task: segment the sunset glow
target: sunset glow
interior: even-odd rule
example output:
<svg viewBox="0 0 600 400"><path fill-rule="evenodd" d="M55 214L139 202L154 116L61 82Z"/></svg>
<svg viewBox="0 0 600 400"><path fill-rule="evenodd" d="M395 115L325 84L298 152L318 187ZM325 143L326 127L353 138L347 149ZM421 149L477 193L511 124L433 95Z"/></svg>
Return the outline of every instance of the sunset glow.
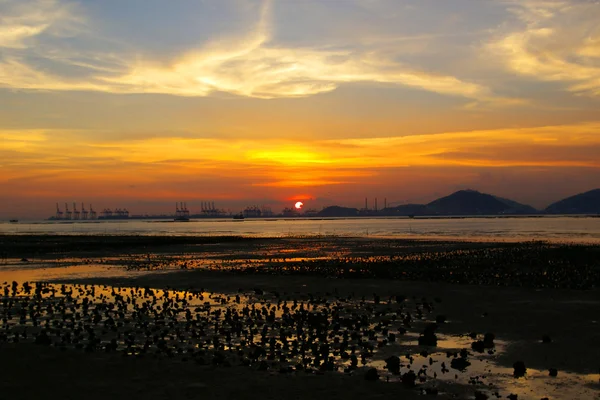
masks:
<svg viewBox="0 0 600 400"><path fill-rule="evenodd" d="M132 0L124 4L70 0L4 0L0 4L0 216L51 216L56 202L90 202L102 207L127 207L138 213L163 212L183 200L196 209L203 200L234 211L255 203L281 210L297 193L310 193L312 209L334 204L360 207L365 196L386 198L391 205L427 201L459 189L472 188L542 207L560 198L600 186L600 4L594 2L539 0L474 2L465 0L450 3L352 0L341 2L245 0L208 3L179 1L154 3Z"/></svg>

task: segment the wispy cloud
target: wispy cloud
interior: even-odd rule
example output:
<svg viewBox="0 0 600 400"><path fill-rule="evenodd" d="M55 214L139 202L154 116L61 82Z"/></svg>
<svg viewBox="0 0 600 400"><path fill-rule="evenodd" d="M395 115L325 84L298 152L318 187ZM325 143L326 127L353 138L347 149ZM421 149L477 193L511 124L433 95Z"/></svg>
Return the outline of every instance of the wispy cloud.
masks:
<svg viewBox="0 0 600 400"><path fill-rule="evenodd" d="M43 33L51 35L66 35L80 19L74 12L72 5L62 3L57 0L24 0L16 1L0 0L0 48L25 49L30 45L29 40Z"/></svg>
<svg viewBox="0 0 600 400"><path fill-rule="evenodd" d="M524 0L511 2L510 10L522 21L518 29L510 28L498 38L489 44L488 49L501 58L511 71L543 81L551 81L564 82L568 90L574 93L600 97L600 23L600 1L550 1Z"/></svg>
<svg viewBox="0 0 600 400"><path fill-rule="evenodd" d="M349 46L334 49L309 47L293 47L277 44L273 38L271 1L265 1L257 21L252 29L240 37L228 37L210 41L196 49L189 49L168 60L140 54L120 54L116 63L114 54L89 55L83 59L72 56L73 50L58 47L51 53L37 53L38 62L34 64L25 54L37 51L27 40L46 33L50 28L57 29L76 17L69 8L54 0L39 0L32 5L43 4L47 12L43 13L31 8L19 9L19 16L8 18L12 21L3 36L0 30L0 48L19 48L25 52L6 52L0 61L0 86L19 89L64 91L83 90L117 93L157 93L184 96L206 96L218 92L257 98L273 98L304 97L333 91L343 84L357 82L371 82L415 88L444 95L456 96L499 105L522 104L519 100L498 96L486 85L439 72L434 72L397 60L401 56L386 44L385 51L378 50L376 45L360 48ZM66 74L40 67L40 63L49 61L62 63L62 68L68 70L78 66L83 72L79 75Z"/></svg>

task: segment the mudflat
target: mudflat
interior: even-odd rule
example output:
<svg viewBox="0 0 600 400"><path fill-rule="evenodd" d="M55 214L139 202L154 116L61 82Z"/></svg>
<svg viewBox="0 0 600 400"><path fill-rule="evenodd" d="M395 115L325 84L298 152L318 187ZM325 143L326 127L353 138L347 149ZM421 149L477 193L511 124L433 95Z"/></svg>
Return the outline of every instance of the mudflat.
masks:
<svg viewBox="0 0 600 400"><path fill-rule="evenodd" d="M83 390L93 397L100 387L116 399L140 395L149 398L169 396L190 398L277 397L306 398L340 396L351 398L399 397L408 399L421 393L456 398L517 394L519 399L564 398L598 398L600 358L600 288L600 249L595 246L533 242L525 243L444 242L357 238L303 238L253 239L233 237L189 238L54 236L0 236L0 248L4 258L0 280L7 280L1 313L11 309L13 319L7 319L0 355L3 365L13 365L1 376L10 398L31 398L37 387L27 387L24 378L39 379L52 395L76 399ZM140 326L125 312L122 321L102 307L91 347L89 336L80 341L85 349L58 338L79 326L94 325L83 316L78 325L67 318L54 329L49 325L49 345L34 344L37 332L26 317L23 323L29 333L25 339L17 321L17 300L39 305L60 301L60 287L76 301L68 305L80 305L90 287L122 290L93 301L126 304L114 295L142 298L143 287L170 291L171 298L179 293L221 299L197 319L206 336L197 340L185 332L184 343L204 352L201 359L173 342L167 342L181 352L154 351L155 341L143 353L135 338L128 351L124 335ZM256 329L255 343L267 353L248 359L249 342L228 344L226 330L207 331L212 313L245 305L273 311L274 318L262 320L249 310L252 322L240 327L242 337ZM280 329L290 329L301 344L326 343L331 363L318 350L298 365ZM11 276L18 276L19 286L26 280L43 282L45 271L61 270L61 276L51 275L54 293L35 295L19 289L12 295ZM307 327L318 330L303 336L297 336L298 323L287 321L285 308L293 302L307 306ZM183 316L187 305L168 306L172 324L164 335L175 338L175 330L196 329L196 325L186 325ZM108 317L124 323L114 352L108 351L109 337L101 335ZM365 363L352 369L344 355L354 346L357 354L365 353ZM475 343L485 341L484 334L493 334L494 346L481 351ZM521 361L528 369L523 377L515 376L515 363ZM378 383L364 379L371 367L378 371ZM239 353L224 363L214 353L232 354L234 348ZM52 322L62 314L55 310L40 317ZM310 325L314 315L325 315L326 322ZM359 327L348 323L351 318L369 320ZM402 367L394 374L393 357L399 357ZM417 375L413 385L403 379L412 371ZM267 328L266 343L259 343L260 330ZM89 275L68 273L88 269L100 272ZM435 344L420 339L432 333L436 338ZM207 346L204 341L217 336L221 338ZM558 371L557 377L549 377L550 367ZM269 357L270 343L277 357ZM80 289L78 297L68 292ZM236 307L234 297L243 297ZM289 316L301 315L291 310Z"/></svg>

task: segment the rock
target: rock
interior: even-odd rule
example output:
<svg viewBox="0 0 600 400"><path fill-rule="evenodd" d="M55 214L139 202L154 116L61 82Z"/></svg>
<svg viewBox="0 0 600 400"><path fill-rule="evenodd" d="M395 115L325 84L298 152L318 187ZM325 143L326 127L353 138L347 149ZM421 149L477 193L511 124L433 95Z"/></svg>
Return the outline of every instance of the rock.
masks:
<svg viewBox="0 0 600 400"><path fill-rule="evenodd" d="M518 361L513 364L514 372L514 376L518 378L521 377L523 377L526 373L527 369L523 361Z"/></svg>
<svg viewBox="0 0 600 400"><path fill-rule="evenodd" d="M365 374L365 380L370 381L376 381L380 378L379 377L377 369L373 368L370 368Z"/></svg>
<svg viewBox="0 0 600 400"><path fill-rule="evenodd" d="M508 399L513 400L518 400L518 395L516 394L511 394L507 396Z"/></svg>
<svg viewBox="0 0 600 400"><path fill-rule="evenodd" d="M464 358L453 358L451 362L451 368L461 371L465 371L467 367L471 365L471 363Z"/></svg>
<svg viewBox="0 0 600 400"><path fill-rule="evenodd" d="M471 346L472 349L477 352L482 353L485 351L485 346L483 341L479 340L472 343Z"/></svg>
<svg viewBox="0 0 600 400"><path fill-rule="evenodd" d="M494 343L495 335L492 333L487 333L484 335L484 339L483 341L485 348L492 348L496 345Z"/></svg>
<svg viewBox="0 0 600 400"><path fill-rule="evenodd" d="M431 334L427 335L421 335L418 340L418 344L421 346L437 346L437 338L435 334Z"/></svg>
<svg viewBox="0 0 600 400"><path fill-rule="evenodd" d="M549 376L554 377L556 377L558 373L557 369L553 368L550 368L549 371Z"/></svg>
<svg viewBox="0 0 600 400"><path fill-rule="evenodd" d="M435 330L437 329L437 324L428 324L421 335L418 340L419 345L430 346L437 346L437 338L435 334Z"/></svg>
<svg viewBox="0 0 600 400"><path fill-rule="evenodd" d="M392 373L396 375L400 373L400 365L401 367L400 358L397 356L390 356L385 360L386 364L386 369Z"/></svg>
<svg viewBox="0 0 600 400"><path fill-rule="evenodd" d="M411 370L406 373L402 375L401 380L403 385L407 387L414 387L417 377L413 370Z"/></svg>

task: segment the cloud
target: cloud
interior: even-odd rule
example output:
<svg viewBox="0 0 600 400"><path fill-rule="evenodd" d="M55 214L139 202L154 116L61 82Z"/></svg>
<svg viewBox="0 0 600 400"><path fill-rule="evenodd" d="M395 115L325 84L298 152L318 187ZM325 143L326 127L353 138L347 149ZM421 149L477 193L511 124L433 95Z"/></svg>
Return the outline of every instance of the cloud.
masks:
<svg viewBox="0 0 600 400"><path fill-rule="evenodd" d="M81 19L74 14L71 5L61 3L56 0L20 0L17 2L2 0L0 2L0 48L22 49L27 48L29 39L33 38L43 33L51 35L64 35L73 24Z"/></svg>
<svg viewBox="0 0 600 400"><path fill-rule="evenodd" d="M184 96L207 96L219 92L262 99L304 97L333 91L344 83L369 82L409 87L449 96L456 96L499 105L522 104L519 100L498 96L488 87L480 83L467 81L455 76L423 69L397 60L401 55L387 44L379 49L375 43L367 47L355 47L350 44L333 49L325 47L290 47L275 43L272 26L272 2L265 1L255 26L241 37L226 37L210 41L196 49L189 49L168 60L155 55L101 53L93 54L83 50L83 56L77 56L74 49L57 44L52 50L38 49L27 42L67 25L75 17L71 8L53 0L38 0L29 8L22 9L19 17L13 17L10 32L0 36L0 48L5 47L4 57L0 58L0 86L17 89L68 91L98 91L114 93L154 93ZM32 6L43 4L49 17L45 18ZM27 51L5 51L17 47ZM77 68L78 74L68 74L73 68Z"/></svg>
<svg viewBox="0 0 600 400"><path fill-rule="evenodd" d="M72 185L80 179L134 179L138 181L162 182L190 176L244 178L248 185L275 187L317 186L358 182L366 184L383 169L404 169L417 167L438 168L455 166L496 168L519 167L533 168L537 167L558 168L573 167L600 168L597 155L600 151L599 122L580 124L531 128L486 130L381 138L315 140L308 146L305 141L284 139L215 139L164 138L127 139L109 142L88 131L0 131L0 138L6 145L0 151L4 180L17 181L20 177L49 173L62 173ZM77 143L77 152L73 152L73 143Z"/></svg>
<svg viewBox="0 0 600 400"><path fill-rule="evenodd" d="M568 90L577 94L592 96L600 96L600 23L600 1L538 1L526 0L512 3L509 9L519 18L520 28L510 30L494 40L487 46L489 50L503 60L511 71L521 75L530 76L543 81L564 82Z"/></svg>

